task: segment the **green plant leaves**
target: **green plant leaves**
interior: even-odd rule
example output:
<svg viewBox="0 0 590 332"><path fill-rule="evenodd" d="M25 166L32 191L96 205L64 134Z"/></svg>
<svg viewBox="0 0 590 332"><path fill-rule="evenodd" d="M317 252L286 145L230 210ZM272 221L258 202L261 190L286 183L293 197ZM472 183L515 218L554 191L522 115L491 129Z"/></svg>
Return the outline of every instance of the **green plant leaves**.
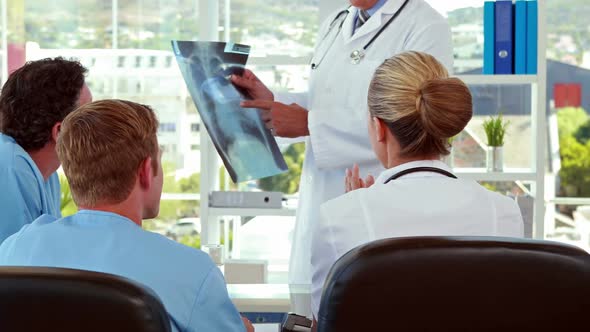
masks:
<svg viewBox="0 0 590 332"><path fill-rule="evenodd" d="M501 112L498 116L494 118L491 115L489 119L484 121L482 125L486 134L487 140L487 145L495 147L503 146L506 132L509 121L504 121Z"/></svg>

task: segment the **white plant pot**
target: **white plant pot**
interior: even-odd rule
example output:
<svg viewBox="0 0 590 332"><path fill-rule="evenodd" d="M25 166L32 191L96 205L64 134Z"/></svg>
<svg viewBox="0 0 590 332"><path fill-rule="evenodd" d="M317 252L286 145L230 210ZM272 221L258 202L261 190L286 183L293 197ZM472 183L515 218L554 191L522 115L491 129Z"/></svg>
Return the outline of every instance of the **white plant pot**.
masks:
<svg viewBox="0 0 590 332"><path fill-rule="evenodd" d="M503 172L503 147L501 146L493 147L495 146L489 146L487 152L487 158L486 163L488 172Z"/></svg>

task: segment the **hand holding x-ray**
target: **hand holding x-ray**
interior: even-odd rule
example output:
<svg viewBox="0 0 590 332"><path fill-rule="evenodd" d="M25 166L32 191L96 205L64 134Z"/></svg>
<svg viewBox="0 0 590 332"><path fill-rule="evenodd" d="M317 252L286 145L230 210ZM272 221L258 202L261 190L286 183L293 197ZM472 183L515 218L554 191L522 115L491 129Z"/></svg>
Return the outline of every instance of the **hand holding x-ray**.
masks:
<svg viewBox="0 0 590 332"><path fill-rule="evenodd" d="M229 43L181 41L173 41L172 45L181 71L191 96L216 149L234 182L239 182L267 177L287 171L287 166L272 134L266 127L261 117L262 110L257 109L244 110L239 104L250 97L247 89L238 90L230 80L232 76L240 76L248 72L244 68L250 50L249 46Z"/></svg>
<svg viewBox="0 0 590 332"><path fill-rule="evenodd" d="M239 89L242 89L250 98L256 100L258 99L263 100L274 101L274 95L258 77L251 71L245 68L242 75L236 74L232 75L231 78L232 83Z"/></svg>

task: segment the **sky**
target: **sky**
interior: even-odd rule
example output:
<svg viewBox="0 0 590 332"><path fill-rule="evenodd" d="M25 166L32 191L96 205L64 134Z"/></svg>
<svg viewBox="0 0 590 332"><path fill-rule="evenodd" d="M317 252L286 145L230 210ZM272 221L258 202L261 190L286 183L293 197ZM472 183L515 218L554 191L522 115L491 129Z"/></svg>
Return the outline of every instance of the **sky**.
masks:
<svg viewBox="0 0 590 332"><path fill-rule="evenodd" d="M458 8L471 7L482 7L482 0L426 0L432 7L436 9L440 12L446 15L446 13L453 10Z"/></svg>

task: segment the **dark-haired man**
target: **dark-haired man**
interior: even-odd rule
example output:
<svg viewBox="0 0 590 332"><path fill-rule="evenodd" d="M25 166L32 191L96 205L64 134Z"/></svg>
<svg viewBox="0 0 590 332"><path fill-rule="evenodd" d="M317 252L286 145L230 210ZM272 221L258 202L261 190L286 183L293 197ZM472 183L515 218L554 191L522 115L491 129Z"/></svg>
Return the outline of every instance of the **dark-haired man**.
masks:
<svg viewBox="0 0 590 332"><path fill-rule="evenodd" d="M62 58L55 58L29 62L11 74L2 89L0 96L0 209L2 213L0 219L0 242L19 230L23 225L31 222L44 213L60 218L60 189L58 176L55 172L60 166L55 147L61 121L77 107L91 101L92 96L85 82L86 69L79 62L66 60Z"/></svg>

